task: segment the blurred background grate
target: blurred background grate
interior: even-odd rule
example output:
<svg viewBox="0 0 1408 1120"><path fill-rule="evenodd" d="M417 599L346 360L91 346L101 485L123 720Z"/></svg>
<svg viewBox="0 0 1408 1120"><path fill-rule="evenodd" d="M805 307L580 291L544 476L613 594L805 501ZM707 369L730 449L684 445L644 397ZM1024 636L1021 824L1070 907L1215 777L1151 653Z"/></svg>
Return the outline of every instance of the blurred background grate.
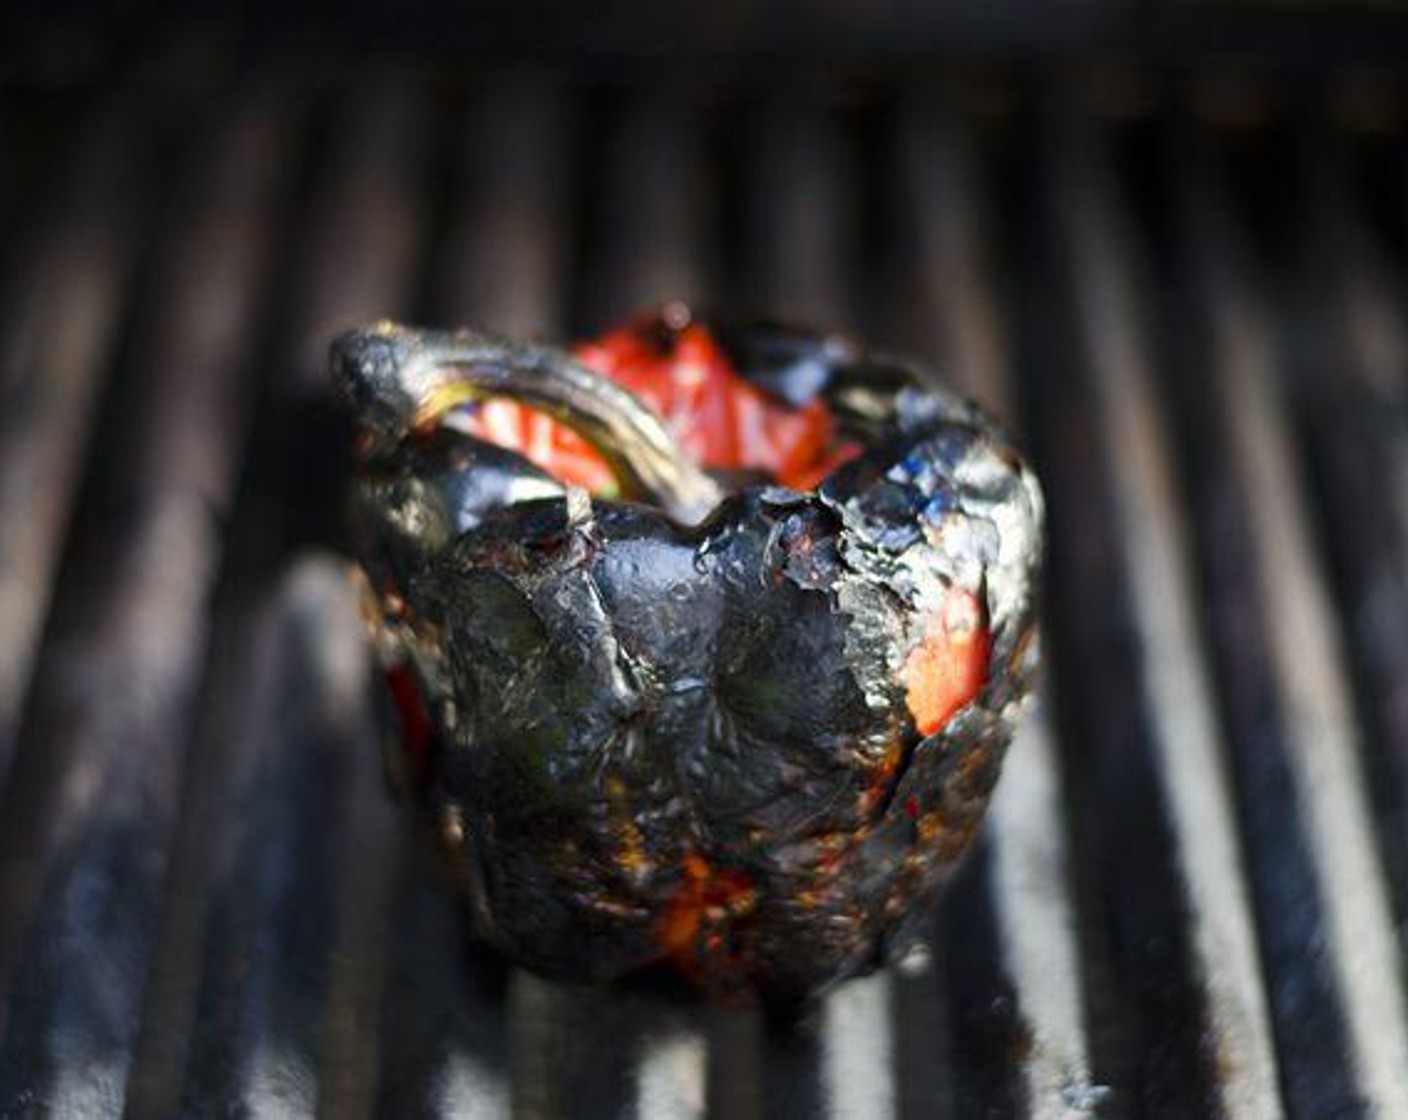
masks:
<svg viewBox="0 0 1408 1120"><path fill-rule="evenodd" d="M39 50L5 72L0 121L0 1116L643 1117L1408 1116L1408 144L1408 91L1397 79L1050 66L931 79L919 67L841 66L773 81L740 67L454 65L312 48L245 53L202 42L65 62ZM324 347L337 328L391 316L565 339L669 298L798 317L919 354L1019 430L1047 485L1052 533L1044 700L1016 741L983 838L934 915L927 955L841 988L800 1025L628 991L578 991L547 984L467 946L464 917L382 790L355 597L338 554L347 433L328 394Z"/></svg>

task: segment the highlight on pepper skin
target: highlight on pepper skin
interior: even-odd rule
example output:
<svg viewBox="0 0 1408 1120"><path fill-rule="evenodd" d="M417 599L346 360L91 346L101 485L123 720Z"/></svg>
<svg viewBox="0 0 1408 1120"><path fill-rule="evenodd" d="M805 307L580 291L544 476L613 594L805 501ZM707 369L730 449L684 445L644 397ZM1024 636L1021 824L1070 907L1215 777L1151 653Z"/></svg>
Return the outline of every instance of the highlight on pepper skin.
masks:
<svg viewBox="0 0 1408 1120"><path fill-rule="evenodd" d="M371 629L386 680L391 782L435 835L470 902L477 933L516 960L549 975L595 982L666 964L713 993L750 988L792 999L878 966L909 943L927 904L978 828L1036 666L1035 602L1042 547L1042 500L1033 474L999 431L971 405L948 396L917 366L871 353L842 337L768 323L705 319L672 304L568 353L470 332L421 332L384 323L334 344L334 375L364 428L351 503Z"/></svg>

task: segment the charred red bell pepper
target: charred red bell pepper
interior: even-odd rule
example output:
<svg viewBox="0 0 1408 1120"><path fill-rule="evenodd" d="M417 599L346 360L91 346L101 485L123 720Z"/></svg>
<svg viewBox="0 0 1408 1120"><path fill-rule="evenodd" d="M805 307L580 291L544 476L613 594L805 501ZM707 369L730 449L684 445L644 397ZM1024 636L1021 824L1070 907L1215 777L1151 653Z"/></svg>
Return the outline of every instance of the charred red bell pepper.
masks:
<svg viewBox="0 0 1408 1120"><path fill-rule="evenodd" d="M667 962L713 990L753 984L770 995L801 995L877 965L910 937L924 903L974 835L1036 662L1034 595L1041 554L1042 504L1035 478L990 422L903 363L877 358L841 338L762 323L702 322L676 305L567 354L472 333L419 332L389 325L344 335L333 347L334 371L362 426L354 517L377 643L400 722L400 744L388 752L396 784L435 827L471 899L479 933L514 957L548 974L599 980Z"/></svg>

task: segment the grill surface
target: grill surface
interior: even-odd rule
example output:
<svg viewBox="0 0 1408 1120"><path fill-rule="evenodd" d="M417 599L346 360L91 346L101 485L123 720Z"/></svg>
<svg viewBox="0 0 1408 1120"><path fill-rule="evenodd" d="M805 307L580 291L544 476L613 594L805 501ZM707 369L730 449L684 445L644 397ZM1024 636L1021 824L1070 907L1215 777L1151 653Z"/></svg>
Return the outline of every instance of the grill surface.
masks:
<svg viewBox="0 0 1408 1120"><path fill-rule="evenodd" d="M514 74L427 78L386 65L299 58L251 67L184 50L61 86L12 78L0 115L0 526L0 1115L514 1117L1408 1116L1408 298L1408 102L1401 87L1331 82L1311 93L1193 78L968 81L947 86L865 77L776 96L724 79L629 83ZM1021 431L1047 484L1052 529L1045 699L1015 744L982 841L935 914L928 954L840 989L801 1025L629 991L564 990L467 948L463 917L383 793L365 687L366 657L339 543L338 488L347 436L325 392L324 345L337 328L388 316L566 337L676 296L840 325L929 358Z"/></svg>

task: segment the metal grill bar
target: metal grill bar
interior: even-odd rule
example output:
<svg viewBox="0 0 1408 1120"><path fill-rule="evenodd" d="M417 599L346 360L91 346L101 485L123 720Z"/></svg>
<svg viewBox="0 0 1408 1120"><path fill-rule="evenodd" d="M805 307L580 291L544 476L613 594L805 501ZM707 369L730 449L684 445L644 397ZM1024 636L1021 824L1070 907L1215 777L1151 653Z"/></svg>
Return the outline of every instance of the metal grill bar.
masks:
<svg viewBox="0 0 1408 1120"><path fill-rule="evenodd" d="M525 75L447 87L299 65L299 75L152 97L118 99L95 117L27 254L0 267L34 292L9 313L3 385L45 385L34 412L0 422L0 518L23 529L0 540L0 642L17 651L0 690L0 1115L209 1115L636 1117L880 1116L1408 1113L1408 1027L1392 882L1402 883L1403 626L1390 616L1408 601L1408 388L1400 282L1343 170L1356 141L1297 120L1295 227L1311 231L1281 286L1266 283L1219 161L1242 141L1185 116L1117 126L1036 92L1022 113L974 116L955 99L880 85L836 102L795 93L759 104L722 84L593 88ZM666 297L757 307L909 341L998 411L1026 420L1053 499L1052 693L1018 739L981 848L947 894L923 963L841 987L801 1024L766 1020L752 1008L692 1008L652 991L573 992L465 949L466 920L382 794L365 689L366 658L341 560L305 548L337 538L331 474L345 436L324 402L324 346L336 328L390 314L473 321L558 338ZM141 156L170 149L182 170L167 214ZM1170 172L1155 186L1125 158L1132 129ZM135 269L145 212L160 219L153 269ZM205 500L232 514L222 531L193 512ZM4 770L5 721L21 727L13 767ZM1380 541L1363 524L1379 509L1398 519ZM1339 299L1317 304L1325 270L1342 279ZM94 459L74 505L89 430ZM1331 587L1353 612L1338 626Z"/></svg>

